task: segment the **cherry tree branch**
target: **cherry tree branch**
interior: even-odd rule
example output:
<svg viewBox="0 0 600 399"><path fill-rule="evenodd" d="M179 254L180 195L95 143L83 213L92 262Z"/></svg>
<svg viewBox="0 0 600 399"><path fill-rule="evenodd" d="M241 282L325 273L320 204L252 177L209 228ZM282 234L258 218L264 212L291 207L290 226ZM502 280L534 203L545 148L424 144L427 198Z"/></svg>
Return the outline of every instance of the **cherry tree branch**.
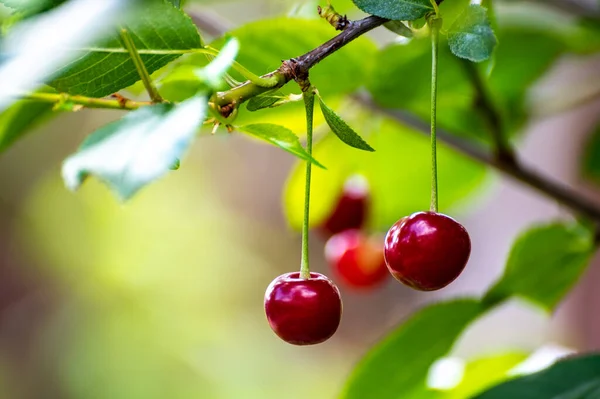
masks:
<svg viewBox="0 0 600 399"><path fill-rule="evenodd" d="M360 20L354 21L349 21L342 32L330 40L311 51L296 58L284 61L280 67L276 70L261 77L276 82L275 86L265 87L247 80L241 85L224 92L218 92L213 96L212 101L215 105L220 113L225 117L229 116L239 105L250 98L258 95L281 87L292 80L301 79L307 75L309 70L318 63L355 39L369 31L387 22L389 20L375 16L369 16Z"/></svg>

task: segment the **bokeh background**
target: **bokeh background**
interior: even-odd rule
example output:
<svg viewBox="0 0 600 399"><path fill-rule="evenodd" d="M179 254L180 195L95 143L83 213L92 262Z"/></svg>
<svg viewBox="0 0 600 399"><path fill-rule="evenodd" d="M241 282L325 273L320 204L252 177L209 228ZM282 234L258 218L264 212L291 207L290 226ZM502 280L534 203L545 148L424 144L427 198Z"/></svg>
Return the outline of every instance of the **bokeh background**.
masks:
<svg viewBox="0 0 600 399"><path fill-rule="evenodd" d="M334 398L357 359L376 341L421 305L444 298L480 294L500 275L514 236L533 223L569 215L561 207L524 185L491 171L476 196L453 213L469 229L474 247L468 267L455 283L438 293L418 293L393 281L372 292L355 292L341 285L345 311L339 332L327 343L313 347L293 347L276 338L265 320L262 302L265 288L275 276L299 268L300 236L286 224L281 203L283 187L296 159L284 152L238 135L202 135L179 169L147 188L127 204L119 204L105 187L90 179L78 193L67 192L60 178L60 164L91 131L122 115L118 112L86 110L54 117L0 156L0 398L146 399L159 398L246 399ZM530 121L519 139L518 153L525 163L600 202L599 190L580 178L579 165L585 141L600 117L599 79L600 56L565 56L531 90L537 108L547 111L558 98L574 104L559 111L541 112ZM600 273L597 259L558 312L550 318L522 302L512 302L473 324L452 353L465 359L510 350L530 352L551 344L577 350L600 349L600 318L595 310L600 304L597 283ZM205 37L269 15L316 18L316 2L285 0L238 1L188 2L187 10L199 21L211 21ZM311 243L312 269L328 274L329 270L323 258L323 239L314 233ZM370 34L382 47L391 40L385 31ZM397 196L411 196L411 187L397 187Z"/></svg>

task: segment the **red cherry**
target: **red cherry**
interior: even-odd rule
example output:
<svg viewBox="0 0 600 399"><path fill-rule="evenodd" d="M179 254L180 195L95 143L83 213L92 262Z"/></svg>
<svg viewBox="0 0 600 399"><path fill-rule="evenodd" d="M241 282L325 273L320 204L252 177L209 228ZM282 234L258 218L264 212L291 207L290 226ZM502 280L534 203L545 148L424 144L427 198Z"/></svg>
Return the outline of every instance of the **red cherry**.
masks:
<svg viewBox="0 0 600 399"><path fill-rule="evenodd" d="M282 340L295 345L309 345L323 342L332 336L338 328L341 319L342 309L342 304L339 290L330 279L320 273L310 273L310 279L300 278L300 272L292 272L280 276L273 280L266 290L264 303L266 315L271 328Z"/></svg>
<svg viewBox="0 0 600 399"><path fill-rule="evenodd" d="M369 190L367 181L363 176L355 175L350 178L345 182L343 190L333 211L322 226L322 230L329 236L349 229L360 229L363 225L366 218L368 203Z"/></svg>
<svg viewBox="0 0 600 399"><path fill-rule="evenodd" d="M371 288L378 285L384 281L389 275L384 258L382 246L380 242L374 242L357 230L348 230L337 234L330 238L326 244L325 249L325 256L337 276L349 286L357 288Z"/></svg>
<svg viewBox="0 0 600 399"><path fill-rule="evenodd" d="M466 265L470 255L471 245L469 236L465 228L455 220L443 214L431 212L418 212L400 220L390 228L386 236L384 248L384 254L389 271L396 279L417 290L430 291L441 289L449 284L458 277Z"/></svg>

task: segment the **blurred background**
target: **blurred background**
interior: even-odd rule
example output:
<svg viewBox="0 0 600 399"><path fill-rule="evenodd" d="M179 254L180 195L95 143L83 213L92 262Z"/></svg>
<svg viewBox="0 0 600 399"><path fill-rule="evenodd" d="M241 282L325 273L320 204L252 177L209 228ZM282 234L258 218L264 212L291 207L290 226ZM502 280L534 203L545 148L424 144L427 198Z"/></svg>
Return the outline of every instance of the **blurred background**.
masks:
<svg viewBox="0 0 600 399"><path fill-rule="evenodd" d="M467 269L451 286L437 293L418 293L390 279L381 289L359 293L340 284L345 310L339 332L326 343L312 347L293 347L279 340L268 327L263 310L263 292L274 276L300 268L300 234L288 226L282 208L282 191L296 159L287 153L239 135L202 135L177 171L150 186L125 205L118 203L106 187L90 179L77 194L67 191L60 177L61 162L93 130L121 116L120 112L87 110L62 114L38 127L0 156L0 398L109 398L113 399L198 398L208 399L335 398L352 366L373 343L422 305L442 298L481 294L501 273L514 236L533 223L569 217L558 205L522 184L489 170L475 195L452 213L470 232L474 248ZM578 102L589 85L598 84L599 55L563 56L531 89L536 107L547 110L557 98L570 100L572 105L555 112L541 112L528 122L519 139L518 153L523 162L600 202L600 191L580 178L579 161L588 136L600 119L600 95ZM477 321L455 347L453 355L468 358L510 350L529 352L550 344L578 350L600 349L600 293L597 289L600 270L597 259L561 309L550 318L523 302L514 302ZM204 28L207 40L230 28L271 15L316 18L316 2L285 0L243 1L188 2L186 8ZM324 238L313 233L311 244L312 270L331 274L323 256ZM390 44L390 35L380 29L368 35L382 47ZM397 196L411 196L411 187L397 187ZM351 19L362 15L341 0ZM597 1L581 2L582 7L598 7ZM302 119L287 122L302 130Z"/></svg>

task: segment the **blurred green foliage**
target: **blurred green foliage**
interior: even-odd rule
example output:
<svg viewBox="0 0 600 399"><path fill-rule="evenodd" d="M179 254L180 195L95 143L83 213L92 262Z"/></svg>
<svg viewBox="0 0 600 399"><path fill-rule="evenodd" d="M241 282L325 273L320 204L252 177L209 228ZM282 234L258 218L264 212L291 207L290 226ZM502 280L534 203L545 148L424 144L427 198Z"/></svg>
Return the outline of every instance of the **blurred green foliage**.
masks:
<svg viewBox="0 0 600 399"><path fill-rule="evenodd" d="M23 246L44 269L36 271L60 288L62 304L46 327L43 351L54 366L48 373L55 376L66 391L66 398L148 399L169 397L188 398L281 398L332 397L349 359L334 347L310 351L280 343L265 324L261 290L272 278L272 253L259 250L278 240L278 233L258 222L221 205L206 177L199 177L189 163L177 173L151 187L125 207L117 204L104 186L91 181L76 197L65 191L55 172L39 182L24 209L24 218L19 231ZM314 382L288 390L299 375ZM328 379L318 378L327 369Z"/></svg>

